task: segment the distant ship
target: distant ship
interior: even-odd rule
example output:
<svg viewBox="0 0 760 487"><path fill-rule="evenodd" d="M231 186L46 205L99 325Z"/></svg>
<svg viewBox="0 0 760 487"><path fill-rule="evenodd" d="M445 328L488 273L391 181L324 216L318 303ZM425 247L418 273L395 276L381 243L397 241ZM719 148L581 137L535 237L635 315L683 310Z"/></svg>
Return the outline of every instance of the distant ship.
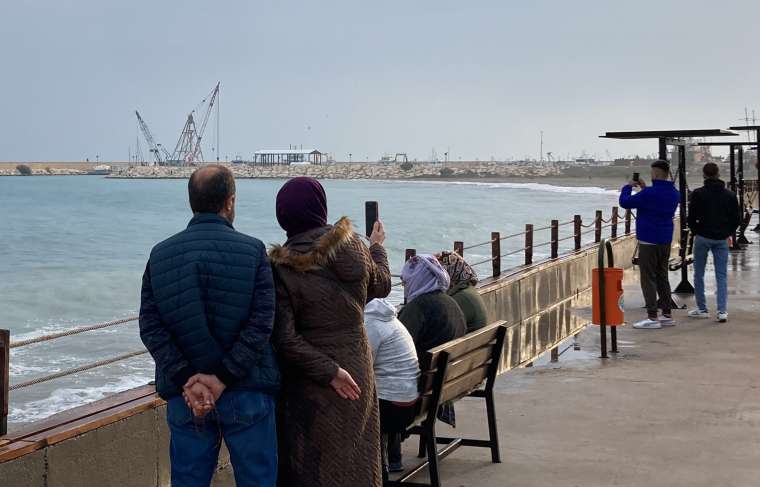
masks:
<svg viewBox="0 0 760 487"><path fill-rule="evenodd" d="M107 175L111 173L112 171L111 167L108 165L98 165L93 168L93 170L92 174L97 175Z"/></svg>

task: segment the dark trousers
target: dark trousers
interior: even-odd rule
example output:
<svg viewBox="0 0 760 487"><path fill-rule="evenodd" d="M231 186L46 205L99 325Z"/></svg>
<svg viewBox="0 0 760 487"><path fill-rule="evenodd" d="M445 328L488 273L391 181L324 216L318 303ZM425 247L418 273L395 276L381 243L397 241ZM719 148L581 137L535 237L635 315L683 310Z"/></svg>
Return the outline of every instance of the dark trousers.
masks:
<svg viewBox="0 0 760 487"><path fill-rule="evenodd" d="M406 429L415 419L415 405L404 407L395 404L391 402L380 399L379 404L381 431L383 435L387 435L387 457L389 463L400 463L402 459L401 448L404 433Z"/></svg>
<svg viewBox="0 0 760 487"><path fill-rule="evenodd" d="M671 244L640 244L639 250L638 264L640 268L640 278L642 291L649 318L656 318L658 314L658 308L662 309L663 314L670 315L671 311L671 290L668 275L669 271L668 266L671 250Z"/></svg>

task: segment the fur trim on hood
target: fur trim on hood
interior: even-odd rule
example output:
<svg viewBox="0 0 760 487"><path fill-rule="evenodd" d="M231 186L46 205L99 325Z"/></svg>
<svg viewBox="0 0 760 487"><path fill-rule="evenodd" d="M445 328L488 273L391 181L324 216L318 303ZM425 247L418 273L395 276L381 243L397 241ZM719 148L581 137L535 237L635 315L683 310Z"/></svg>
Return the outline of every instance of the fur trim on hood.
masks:
<svg viewBox="0 0 760 487"><path fill-rule="evenodd" d="M348 217L342 217L333 227L317 238L306 252L302 253L294 251L287 246L275 245L270 249L269 256L273 264L288 267L297 272L304 272L318 270L327 266L335 257L339 250L355 238L352 223Z"/></svg>

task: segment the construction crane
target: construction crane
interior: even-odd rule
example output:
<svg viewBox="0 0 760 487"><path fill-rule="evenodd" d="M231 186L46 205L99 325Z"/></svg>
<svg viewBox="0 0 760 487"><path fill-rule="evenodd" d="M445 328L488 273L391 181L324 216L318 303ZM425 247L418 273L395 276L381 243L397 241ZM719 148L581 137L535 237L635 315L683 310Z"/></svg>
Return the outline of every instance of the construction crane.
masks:
<svg viewBox="0 0 760 487"><path fill-rule="evenodd" d="M135 112L140 129L142 132L148 145L149 152L152 152L156 165L164 165L169 158L169 153L161 145L156 143L146 123L137 110Z"/></svg>
<svg viewBox="0 0 760 487"><path fill-rule="evenodd" d="M187 119L170 159L173 164L186 165L203 162L203 157L201 143L208 122L212 111L219 94L220 83L217 83L211 93L194 109L188 115ZM199 127L196 126L194 115L198 111L205 105L208 99L208 104Z"/></svg>

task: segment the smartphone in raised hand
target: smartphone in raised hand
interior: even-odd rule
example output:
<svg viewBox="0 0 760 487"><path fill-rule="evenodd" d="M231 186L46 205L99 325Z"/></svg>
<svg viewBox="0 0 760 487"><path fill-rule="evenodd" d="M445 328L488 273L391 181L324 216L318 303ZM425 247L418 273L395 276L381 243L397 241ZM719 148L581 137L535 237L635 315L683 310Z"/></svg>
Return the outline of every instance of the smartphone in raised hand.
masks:
<svg viewBox="0 0 760 487"><path fill-rule="evenodd" d="M371 236L375 222L377 222L379 218L379 207L378 202L374 201L366 201L365 204L365 233L367 237Z"/></svg>

